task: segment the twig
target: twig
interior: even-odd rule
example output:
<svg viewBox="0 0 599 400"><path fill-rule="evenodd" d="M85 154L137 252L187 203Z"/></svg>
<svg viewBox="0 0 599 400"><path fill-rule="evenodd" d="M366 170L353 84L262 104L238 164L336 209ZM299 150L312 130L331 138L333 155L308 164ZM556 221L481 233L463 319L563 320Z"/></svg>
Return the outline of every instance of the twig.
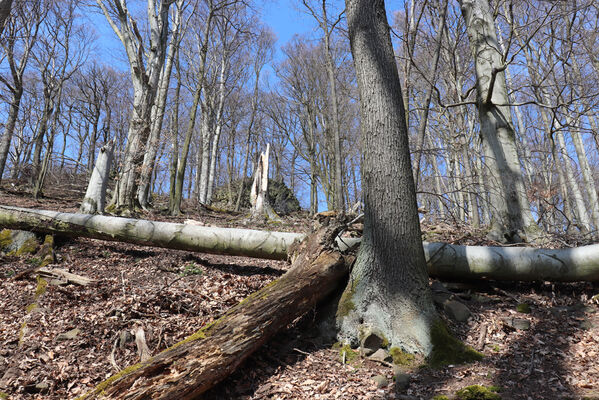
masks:
<svg viewBox="0 0 599 400"><path fill-rule="evenodd" d="M484 323L483 325L482 323L481 329L477 343L477 348L478 350L482 350L483 349L485 345L485 341L487 334L488 327L486 323Z"/></svg>
<svg viewBox="0 0 599 400"><path fill-rule="evenodd" d="M118 345L119 339L119 334L118 332L115 336L115 340L113 345L112 350L109 356L109 360L112 366L115 370L117 373L121 370L117 363L116 362L115 357L115 353Z"/></svg>

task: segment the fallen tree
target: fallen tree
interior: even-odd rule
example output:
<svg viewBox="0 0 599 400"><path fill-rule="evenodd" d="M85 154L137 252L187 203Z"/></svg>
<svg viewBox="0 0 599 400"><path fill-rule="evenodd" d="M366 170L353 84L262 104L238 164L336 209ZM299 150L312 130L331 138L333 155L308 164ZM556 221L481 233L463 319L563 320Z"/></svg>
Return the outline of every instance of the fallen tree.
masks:
<svg viewBox="0 0 599 400"><path fill-rule="evenodd" d="M125 369L99 385L80 399L190 399L195 398L218 383L236 369L248 356L262 345L267 339L312 308L336 287L348 273L349 263L341 254L331 248L339 228L334 226L322 228L300 244L296 251L297 255L291 269L278 280L251 295L212 324L198 331L190 337L150 359Z"/></svg>
<svg viewBox="0 0 599 400"><path fill-rule="evenodd" d="M72 237L83 237L183 250L271 259L286 259L289 246L305 236L293 233L260 231L256 230L212 227L208 227L189 224L179 224L127 218L20 208L0 205L0 227L46 233L59 234Z"/></svg>
<svg viewBox="0 0 599 400"><path fill-rule="evenodd" d="M75 237L80 236L152 246L211 253L274 259L287 259L289 246L304 239L305 234L228 228L209 227L94 215L63 213L52 211L0 206L0 227L66 235ZM599 281L599 244L567 249L543 249L524 247L498 247L464 246L448 244L423 242L429 275L444 279L482 279L534 281L538 280L561 281ZM357 239L336 239L341 251L356 244Z"/></svg>

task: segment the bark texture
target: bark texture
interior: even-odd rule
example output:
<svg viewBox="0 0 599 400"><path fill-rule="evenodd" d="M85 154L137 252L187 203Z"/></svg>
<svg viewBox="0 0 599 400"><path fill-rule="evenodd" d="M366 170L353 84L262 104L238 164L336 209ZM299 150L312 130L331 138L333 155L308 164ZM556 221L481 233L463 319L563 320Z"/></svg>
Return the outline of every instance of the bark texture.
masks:
<svg viewBox="0 0 599 400"><path fill-rule="evenodd" d="M359 328L363 325L379 328L392 345L408 351L427 355L431 352L430 328L436 316L429 289L424 256L420 239L420 231L401 88L383 0L346 0L346 7L349 35L360 95L361 115L362 185L365 204L364 229L362 243L337 315L340 329L339 340L357 343Z"/></svg>
<svg viewBox="0 0 599 400"><path fill-rule="evenodd" d="M296 241L303 239L303 235L291 233L197 226L188 224L177 224L108 216L68 213L43 210L34 210L0 205L0 226L5 228L30 230L40 232L61 234L67 236L92 238L183 250L271 259L286 259L289 247Z"/></svg>
<svg viewBox="0 0 599 400"><path fill-rule="evenodd" d="M86 193L80 208L81 213L88 214L102 214L104 211L106 193L113 156L113 143L111 142L101 148L89 181Z"/></svg>
<svg viewBox="0 0 599 400"><path fill-rule="evenodd" d="M516 146L515 134L512 121L504 72L505 66L502 57L488 0L459 0L462 10L470 42L470 46L475 64L477 83L478 106L487 175L489 182L491 206L493 215L491 237L496 240L509 242L530 241L536 239L539 230L533 218L525 189Z"/></svg>
<svg viewBox="0 0 599 400"><path fill-rule="evenodd" d="M249 356L279 330L285 327L296 318L314 307L318 301L334 290L343 276L347 275L348 267L341 253L329 249L338 232L338 227L330 226L321 229L309 237L300 245L298 254L291 269L277 281L250 296L232 309L214 323L201 329L190 337L150 359L128 368L110 378L80 399L194 399L229 375Z"/></svg>
<svg viewBox="0 0 599 400"><path fill-rule="evenodd" d="M543 249L523 247L502 247L462 246L440 243L425 243L424 248L427 260L429 274L442 279L486 279L520 281L560 281L564 282L587 281L599 281L599 244L567 249Z"/></svg>

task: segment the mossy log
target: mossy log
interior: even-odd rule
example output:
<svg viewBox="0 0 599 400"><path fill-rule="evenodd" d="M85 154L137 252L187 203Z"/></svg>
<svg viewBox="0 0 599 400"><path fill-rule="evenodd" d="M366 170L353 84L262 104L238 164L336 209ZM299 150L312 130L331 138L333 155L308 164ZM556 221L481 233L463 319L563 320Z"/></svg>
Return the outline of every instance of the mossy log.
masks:
<svg viewBox="0 0 599 400"><path fill-rule="evenodd" d="M278 280L251 295L214 323L198 331L190 337L146 361L127 368L99 385L80 399L190 399L195 398L229 375L249 356L278 331L315 306L317 302L334 290L348 272L349 267L341 253L330 249L338 230L334 225L321 229L306 238L295 250L297 255L291 269Z"/></svg>

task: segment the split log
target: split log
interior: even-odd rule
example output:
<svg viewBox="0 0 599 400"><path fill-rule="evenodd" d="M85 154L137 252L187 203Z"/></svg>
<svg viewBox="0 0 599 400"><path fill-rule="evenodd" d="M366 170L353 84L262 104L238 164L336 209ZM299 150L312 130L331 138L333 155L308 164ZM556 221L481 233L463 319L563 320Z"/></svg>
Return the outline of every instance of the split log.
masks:
<svg viewBox="0 0 599 400"><path fill-rule="evenodd" d="M195 398L228 376L248 357L278 331L314 307L316 303L334 290L348 272L348 266L342 254L331 249L331 244L337 235L338 227L330 226L322 228L302 242L298 249L298 255L290 270L278 280L251 295L214 323L198 331L190 337L150 359L128 368L108 379L79 399L190 399Z"/></svg>
<svg viewBox="0 0 599 400"><path fill-rule="evenodd" d="M66 235L75 237L80 236L152 246L210 253L274 259L286 259L291 245L302 240L306 236L298 233L274 232L240 229L208 227L185 224L178 224L114 217L74 214L0 206L0 227ZM448 280L471 279L486 279L519 281L534 281L543 280L569 282L580 281L599 281L599 244L575 248L554 250L525 247L497 247L465 246L423 242L429 275ZM358 244L358 238L338 238L337 243L341 251Z"/></svg>
<svg viewBox="0 0 599 400"><path fill-rule="evenodd" d="M56 268L51 269L46 267L42 267L35 270L39 275L47 278L54 279L68 283L82 286L86 286L95 281L87 277L71 273L62 269Z"/></svg>

